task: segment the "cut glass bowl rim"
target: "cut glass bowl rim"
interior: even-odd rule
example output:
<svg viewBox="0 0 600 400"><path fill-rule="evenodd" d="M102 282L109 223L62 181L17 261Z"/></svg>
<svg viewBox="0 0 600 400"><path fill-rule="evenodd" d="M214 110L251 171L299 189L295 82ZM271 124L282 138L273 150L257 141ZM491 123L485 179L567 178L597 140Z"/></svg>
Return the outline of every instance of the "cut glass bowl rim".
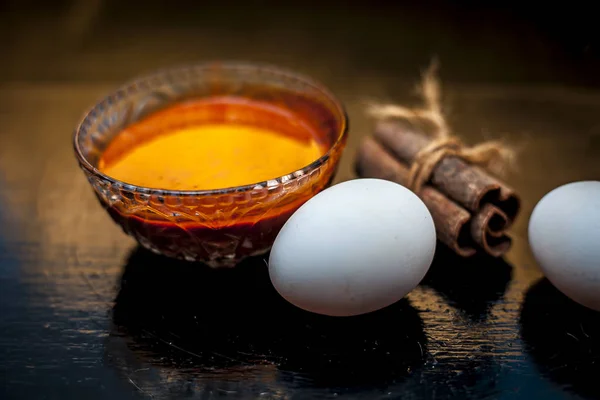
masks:
<svg viewBox="0 0 600 400"><path fill-rule="evenodd" d="M94 104L83 116L79 121L72 136L74 149L79 163L85 170L91 174L131 192L168 197L195 197L215 195L232 194L273 187L296 180L316 170L328 161L334 152L343 145L348 134L348 115L343 105L332 92L327 89L324 85L307 76L288 69L269 64L229 61L223 62L207 62L188 64L164 68L145 74L122 85ZM119 100L121 96L128 96L134 93L145 90L154 82L172 78L188 71L216 68L215 67L234 70L254 70L276 75L310 86L318 92L328 98L334 106L339 116L341 123L335 142L330 146L325 154L309 164L293 172L271 179L248 184L224 188L197 190L176 190L153 188L131 184L114 178L105 174L93 165L84 155L78 140L82 133L91 128L91 121L95 119L96 112Z"/></svg>

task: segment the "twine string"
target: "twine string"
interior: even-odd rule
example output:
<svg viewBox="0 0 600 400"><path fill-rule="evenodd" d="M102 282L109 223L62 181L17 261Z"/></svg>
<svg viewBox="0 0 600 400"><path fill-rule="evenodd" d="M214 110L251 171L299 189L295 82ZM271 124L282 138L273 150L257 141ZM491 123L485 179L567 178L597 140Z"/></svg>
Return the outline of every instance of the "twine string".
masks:
<svg viewBox="0 0 600 400"><path fill-rule="evenodd" d="M460 158L469 163L483 167L496 174L502 174L514 156L512 150L499 141L491 141L483 142L473 146L466 146L457 136L452 134L441 107L441 86L437 76L438 63L434 61L423 73L421 84L417 88L424 102L424 108L410 108L392 104L372 104L368 106L367 111L370 116L380 120L398 119L413 123L419 121L427 121L433 125L434 129L430 132L432 139L429 144L417 153L410 168L407 187L415 192L419 192L423 185L429 181L435 168L445 157L452 156Z"/></svg>

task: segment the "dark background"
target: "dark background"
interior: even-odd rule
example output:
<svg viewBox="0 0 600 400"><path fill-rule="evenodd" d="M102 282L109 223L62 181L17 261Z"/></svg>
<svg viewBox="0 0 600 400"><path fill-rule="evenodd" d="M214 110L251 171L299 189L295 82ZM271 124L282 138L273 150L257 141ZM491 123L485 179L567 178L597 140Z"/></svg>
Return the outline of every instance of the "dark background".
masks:
<svg viewBox="0 0 600 400"><path fill-rule="evenodd" d="M600 179L600 68L600 35L593 3L491 2L361 2L317 1L291 2L93 0L74 2L19 0L0 2L1 61L0 66L0 399L258 398L263 399L347 398L352 399L462 399L599 398L600 354L600 317L570 301L543 279L527 245L527 219L534 205L548 190L572 180ZM477 258L462 261L441 247L426 280L402 301L384 310L358 318L332 319L301 312L279 298L270 285L262 258L250 260L233 271L209 271L200 266L166 260L138 249L109 219L97 203L73 157L70 136L84 110L125 80L155 68L186 62L234 59L278 64L312 76L331 88L346 106L351 122L350 138L336 181L351 179L355 147L372 128L363 111L365 98L413 104L412 87L433 55L439 57L450 123L468 143L501 136L520 150L518 169L508 178L523 198L523 212L513 229L514 247L504 259Z"/></svg>
<svg viewBox="0 0 600 400"><path fill-rule="evenodd" d="M445 77L454 81L557 82L588 86L599 84L600 36L598 16L592 2L578 1L561 2L517 1L349 1L207 1L179 0L175 1L113 0L67 1L5 0L0 3L2 8L1 32L8 50L2 66L2 79L33 80L121 80L139 72L140 64L149 69L178 62L200 59L240 58L264 61L308 69L316 67L334 69L342 65L352 65L352 71L338 71L348 79L367 74L411 76L436 53L443 61ZM295 61L302 56L302 66Z"/></svg>

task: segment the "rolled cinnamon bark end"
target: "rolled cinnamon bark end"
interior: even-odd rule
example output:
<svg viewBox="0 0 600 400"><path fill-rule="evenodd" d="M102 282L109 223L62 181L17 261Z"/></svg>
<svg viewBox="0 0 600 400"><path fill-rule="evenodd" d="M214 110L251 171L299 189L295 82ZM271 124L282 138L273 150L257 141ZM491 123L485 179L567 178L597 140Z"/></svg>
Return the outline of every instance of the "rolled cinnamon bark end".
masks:
<svg viewBox="0 0 600 400"><path fill-rule="evenodd" d="M496 207L490 204L485 204L479 213L474 214L471 224L470 231L472 238L478 246L482 248L485 252L494 257L499 257L504 255L510 248L512 244L511 238L504 233L502 226L507 224L507 219L503 212Z"/></svg>
<svg viewBox="0 0 600 400"><path fill-rule="evenodd" d="M481 220L481 224L480 227L490 235L497 238L503 236L506 229L510 223L505 213L494 205L490 204L485 204L479 212L474 215L473 219Z"/></svg>
<svg viewBox="0 0 600 400"><path fill-rule="evenodd" d="M507 218L508 223L506 228L510 227L517 217L519 213L520 209L521 202L520 198L513 189L504 184L500 188L499 196L496 200L491 202L498 208L503 211Z"/></svg>
<svg viewBox="0 0 600 400"><path fill-rule="evenodd" d="M490 236L487 237L487 248L486 252L493 257L498 258L504 256L510 249L512 245L512 240L510 236L505 234L498 238Z"/></svg>
<svg viewBox="0 0 600 400"><path fill-rule="evenodd" d="M474 255L476 251L471 235L469 222L471 218L470 213L432 187L424 186L422 190L417 194L428 208L433 218L438 239L462 257L467 257ZM355 169L358 176L366 178L376 178L389 180L402 185L406 185L409 170L372 137L367 137L359 147L356 158Z"/></svg>
<svg viewBox="0 0 600 400"><path fill-rule="evenodd" d="M441 160L433 170L430 180L430 184L442 193L468 210L476 213L485 203L491 203L501 210L506 216L508 221L507 226L511 225L518 214L520 207L520 200L514 190L498 179L492 176L483 169L468 163L457 157L449 156ZM407 165L411 165L419 151L429 144L431 139L413 126L407 123L399 121L382 121L376 124L373 136L400 161Z"/></svg>
<svg viewBox="0 0 600 400"><path fill-rule="evenodd" d="M486 231L488 235L498 238L503 236L505 233L505 229L499 229L498 226L508 226L508 220L502 220L502 216L498 215L494 215L488 223L488 226L486 227Z"/></svg>

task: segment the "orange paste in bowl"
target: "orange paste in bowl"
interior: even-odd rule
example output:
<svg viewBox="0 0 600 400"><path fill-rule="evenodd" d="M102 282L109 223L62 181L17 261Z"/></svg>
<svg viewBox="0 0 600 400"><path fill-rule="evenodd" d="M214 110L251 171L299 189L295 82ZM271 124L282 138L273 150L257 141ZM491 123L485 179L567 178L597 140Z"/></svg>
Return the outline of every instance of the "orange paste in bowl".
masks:
<svg viewBox="0 0 600 400"><path fill-rule="evenodd" d="M310 125L291 112L265 103L238 98L213 98L178 104L160 111L126 128L110 144L99 161L99 169L105 174L126 183L149 188L173 190L203 190L227 188L265 181L285 175L305 167L323 155L327 151Z"/></svg>

